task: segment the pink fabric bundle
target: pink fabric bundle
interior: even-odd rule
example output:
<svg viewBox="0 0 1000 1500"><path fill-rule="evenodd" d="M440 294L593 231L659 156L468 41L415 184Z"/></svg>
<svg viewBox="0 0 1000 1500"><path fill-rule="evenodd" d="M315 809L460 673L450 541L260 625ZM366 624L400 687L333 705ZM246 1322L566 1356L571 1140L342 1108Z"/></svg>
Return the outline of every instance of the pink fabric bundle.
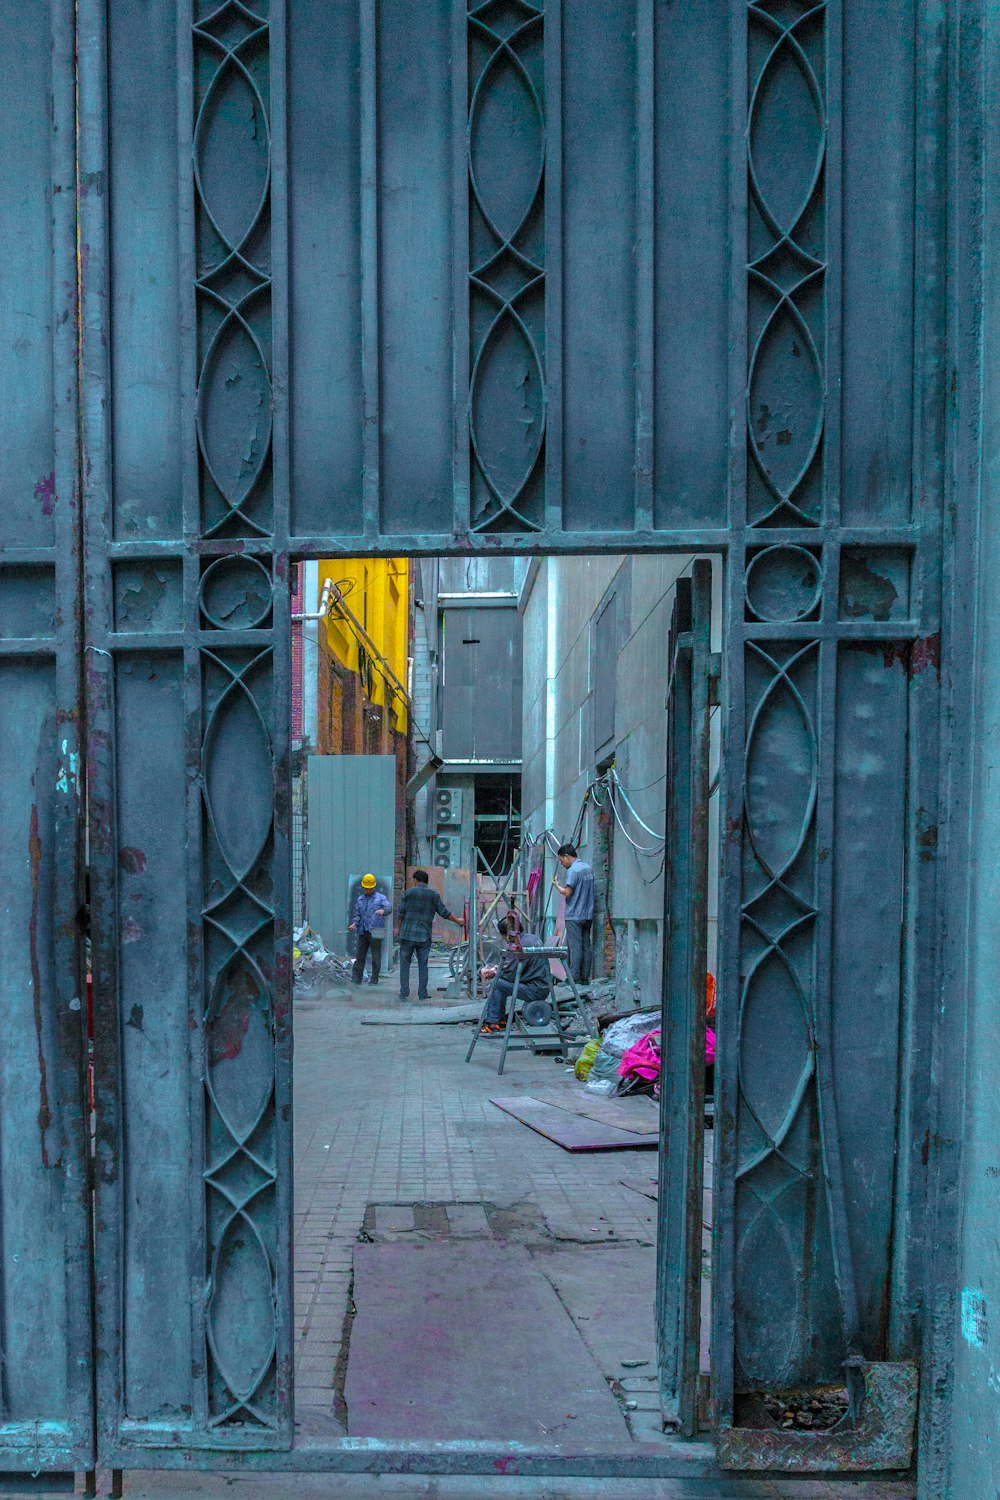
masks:
<svg viewBox="0 0 1000 1500"><path fill-rule="evenodd" d="M625 1051L617 1071L622 1078L634 1074L646 1081L656 1080L660 1073L660 1030L657 1028L641 1038L637 1043ZM707 1066L715 1065L716 1033L710 1026L706 1031L705 1061Z"/></svg>
<svg viewBox="0 0 1000 1500"><path fill-rule="evenodd" d="M657 1028L644 1036L634 1045L625 1051L618 1068L619 1075L626 1078L631 1072L648 1082L658 1078L660 1071L660 1029Z"/></svg>

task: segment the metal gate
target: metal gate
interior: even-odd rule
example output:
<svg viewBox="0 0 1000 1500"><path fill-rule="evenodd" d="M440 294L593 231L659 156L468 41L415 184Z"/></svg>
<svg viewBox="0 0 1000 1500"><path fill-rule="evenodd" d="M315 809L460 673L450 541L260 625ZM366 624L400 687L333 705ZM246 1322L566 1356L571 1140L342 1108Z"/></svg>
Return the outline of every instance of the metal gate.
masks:
<svg viewBox="0 0 1000 1500"><path fill-rule="evenodd" d="M339 554L670 550L724 555L725 797L720 937L714 1414L725 1462L797 1467L899 1462L907 1447L922 1329L937 958L937 835L946 301L945 5L732 0L722 9L644 0L188 0L152 7L143 0L40 0L2 18L9 152L4 193L9 296L1 355L8 437L0 601L7 712L1 817L9 910L3 976L15 1003L19 1087L0 1089L0 1188L5 1286L19 1273L16 1209L25 1161L45 1232L39 1275L67 1268L48 1386L15 1387L13 1371L34 1337L8 1294L4 1306L3 1463L52 1466L88 1450L90 1365L80 971L77 621L82 617L95 1012L97 1443L108 1465L279 1461L292 1442L289 731L289 560ZM849 1428L823 1445L753 1425L759 1391L844 1378L869 1387ZM78 249L73 217L73 18L79 66ZM74 322L80 280L80 497L76 493Z"/></svg>

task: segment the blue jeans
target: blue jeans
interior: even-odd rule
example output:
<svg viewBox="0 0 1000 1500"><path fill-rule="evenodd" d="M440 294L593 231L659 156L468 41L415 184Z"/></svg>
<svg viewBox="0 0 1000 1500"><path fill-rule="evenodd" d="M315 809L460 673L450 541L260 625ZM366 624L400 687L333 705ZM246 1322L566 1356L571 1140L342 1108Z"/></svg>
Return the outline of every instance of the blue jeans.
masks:
<svg viewBox="0 0 1000 1500"><path fill-rule="evenodd" d="M416 955L418 974L418 998L422 1000L428 999L428 961L431 944L430 940L424 941L401 940L399 946L400 982L400 999L409 999L411 960Z"/></svg>

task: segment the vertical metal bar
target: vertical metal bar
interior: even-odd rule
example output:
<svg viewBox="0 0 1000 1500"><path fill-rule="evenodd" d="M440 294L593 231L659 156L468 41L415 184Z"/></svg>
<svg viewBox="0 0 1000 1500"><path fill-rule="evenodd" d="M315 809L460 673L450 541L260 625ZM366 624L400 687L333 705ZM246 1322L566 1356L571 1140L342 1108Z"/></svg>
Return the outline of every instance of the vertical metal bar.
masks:
<svg viewBox="0 0 1000 1500"><path fill-rule="evenodd" d="M691 580L680 580L672 630L671 690L668 709L668 831L663 996L661 1102L661 1198L658 1270L661 1403L665 1419L687 1436L697 1432L700 1361L704 1154L705 1019L706 996L708 879L708 807L710 776L709 670L711 639L711 563L696 562Z"/></svg>
<svg viewBox="0 0 1000 1500"><path fill-rule="evenodd" d="M823 193L826 229L824 257L826 267L824 278L824 377L825 383L823 456L824 460L823 521L827 533L841 524L842 340L843 314L842 255L843 129L843 0L825 0L826 64L825 83L826 105L825 154ZM825 566L826 579L835 585L838 575ZM824 586L824 599L830 591Z"/></svg>
<svg viewBox="0 0 1000 1500"><path fill-rule="evenodd" d="M89 1101L87 1097L86 989L79 915L84 895L84 807L81 764L84 732L82 658L84 601L83 597L77 341L80 315L76 269L76 184L77 168L74 9L66 0L50 0L51 49L51 184L53 309L52 338L55 505L55 584L61 610L57 617L54 925L54 1003L64 1179L67 1422L75 1466L91 1462L94 1449L92 1225L89 1150Z"/></svg>
<svg viewBox="0 0 1000 1500"><path fill-rule="evenodd" d="M274 494L272 600L272 654L273 856L274 952L273 965L275 1073L275 1203L277 1262L274 1268L276 1310L277 1423L279 1432L290 1445L294 1418L294 1316L293 1297L294 1219L293 1184L292 829L291 740L292 697L290 520L288 255L287 26L287 0L270 0L271 245L272 389L273 414L272 463Z"/></svg>
<svg viewBox="0 0 1000 1500"><path fill-rule="evenodd" d="M917 7L916 64L917 106L916 133L914 412L912 514L922 531L913 569L922 632L911 659L907 861L907 926L904 939L905 1066L901 1076L899 1167L892 1270L893 1308L889 1334L894 1353L909 1357L919 1347L927 1374L952 1371L957 1322L958 1201L965 1098L952 1085L967 1057L963 1020L968 888L961 840L946 809L960 805L963 787L960 734L956 733L955 695L964 689L953 647L940 664L941 641L961 640L968 586L953 520L975 496L984 504L981 484L983 418L970 389L981 382L981 260L983 201L962 201L983 191L976 179L992 143L981 134L995 117L995 99L974 59L980 45L993 63L998 26L992 6L949 26L954 10L942 0L921 0ZM921 1500L944 1493L952 1436L954 1384L942 1377L926 1381L919 1409ZM963 96L963 87L981 92L972 107ZM965 409L971 429L961 430L957 417ZM937 837L937 849L925 847L928 833ZM933 926L923 914L937 912ZM921 1309L923 1327L911 1310Z"/></svg>
<svg viewBox="0 0 1000 1500"><path fill-rule="evenodd" d="M692 910L690 900L691 717L690 644L691 579L679 579L671 620L669 648L669 693L667 703L667 811L664 880L664 933L661 1032L661 1076L657 1264L657 1340L661 1408L665 1422L679 1426L683 1360L684 1259L687 1236L684 1173L687 1157L687 1096L689 1043L687 961Z"/></svg>
<svg viewBox="0 0 1000 1500"><path fill-rule="evenodd" d="M453 525L456 536L466 535L471 528L470 419L470 310L469 159L468 0L452 0L452 231L453 287Z"/></svg>
<svg viewBox="0 0 1000 1500"><path fill-rule="evenodd" d="M546 531L554 534L561 531L563 512L563 304L562 249L563 211L562 174L562 51L561 0L546 0L544 23L545 133L546 144L544 197L545 247L546 438L544 515Z"/></svg>
<svg viewBox="0 0 1000 1500"><path fill-rule="evenodd" d="M379 310L378 147L378 0L360 0L359 24L361 193L360 202L362 412L363 416L362 456L363 460L362 494L365 538L377 537L381 528L379 358L380 328Z"/></svg>
<svg viewBox="0 0 1000 1500"><path fill-rule="evenodd" d="M103 194L80 192L79 215L81 315L81 395L83 546L85 599L86 764L91 882L91 946L96 1127L95 1168L99 1207L95 1220L97 1321L97 1451L114 1440L122 1415L122 1318L121 1301L123 1197L121 1118L121 1047L118 1020L117 913L118 909L115 762L115 668L109 647L112 624L109 554L111 538L110 423L108 350L109 278L107 204ZM79 94L78 151L80 182L107 177L107 99L105 9L103 0L80 0L77 11L78 90Z"/></svg>
<svg viewBox="0 0 1000 1500"><path fill-rule="evenodd" d="M723 658L725 665L721 779L722 834L720 864L713 1183L711 1380L713 1421L716 1426L732 1420L734 1392L735 1179L738 1048L738 997L741 989L743 788L745 762L744 645L744 581L746 565L747 481L746 464L747 301L746 294L747 236L747 21L745 0L729 0L728 13L730 40L729 104L730 114L729 236L730 240L728 409L730 413L728 510L730 545L724 561Z"/></svg>
<svg viewBox="0 0 1000 1500"><path fill-rule="evenodd" d="M202 730L202 690L198 603L200 560L197 546L202 531L197 434L197 392L199 375L195 198L192 157L195 102L192 39L195 0L177 0L177 98L179 307L182 522L185 545L182 563L184 742L186 796L184 813L188 859L186 864L189 1105L192 1127L189 1132L190 1220L188 1235L190 1280L199 1293L191 1297L191 1338L196 1360L191 1377L192 1421L198 1431L207 1430L209 1420L205 1288L207 1255L204 1118L205 968L201 923L203 858L201 760Z"/></svg>
<svg viewBox="0 0 1000 1500"><path fill-rule="evenodd" d="M833 958L835 866L835 770L837 726L839 644L829 633L819 646L818 726L819 770L816 822L816 845L831 856L816 862L816 892L814 1021L817 1047L817 1099L821 1148L831 1230L833 1259L848 1354L860 1354L857 1296L844 1187L833 1059ZM825 328L825 410L823 510L825 541L821 562L822 589L821 620L834 629L839 613L840 544L833 532L841 522L842 295L841 256L843 19L840 0L826 0L826 163L823 187L826 218L824 294Z"/></svg>
<svg viewBox="0 0 1000 1500"><path fill-rule="evenodd" d="M470 1001L474 1006L478 1001L479 971L479 960L478 945L479 941L478 914L477 850L473 846L470 863L470 880L468 946L470 973Z"/></svg>
<svg viewBox="0 0 1000 1500"><path fill-rule="evenodd" d="M686 1187L685 1215L686 1237L681 1309L681 1380L678 1407L681 1431L692 1437L697 1432L700 1361L704 1162L705 1064L710 756L709 670L711 647L712 572L709 560L694 563L692 582L692 625L690 737L690 825L690 906L687 1008L688 1043Z"/></svg>
<svg viewBox="0 0 1000 1500"><path fill-rule="evenodd" d="M656 186L655 163L655 76L656 68L654 0L636 0L635 48L636 52L635 257L636 357L635 380L635 501L634 526L637 531L650 531L654 527L655 383L654 330L656 224L655 220Z"/></svg>
<svg viewBox="0 0 1000 1500"><path fill-rule="evenodd" d="M947 224L957 206L949 203L945 141L949 132L948 109L957 107L957 92L949 89L949 68L958 77L959 57L941 44L947 30L947 0L921 0L917 3L914 268L914 413L912 459L911 518L920 525L920 541L912 562L911 585L926 669L911 674L908 696L909 711L906 864L906 925L903 937L903 1027L899 1045L908 1065L901 1069L900 1132L893 1250L890 1343L898 1357L912 1357L921 1340L913 1309L946 1303L954 1288L944 1288L937 1266L934 1224L924 1221L935 1192L947 1203L955 1189L952 1164L936 1158L929 1178L927 1144L956 1139L958 1131L936 1124L948 1101L931 1101L936 1081L948 1075L937 1049L945 1045L940 1033L940 989L945 933L923 919L923 912L940 908L948 820L941 816L950 799L942 777L954 773L941 740L945 685L934 660L940 649L942 624L950 623L947 601L961 599L966 585L958 586L942 526L947 473L955 473L950 426L941 396L958 329L947 325L946 288L962 286L955 260L959 252L957 240L948 246ZM939 1402L921 1401L921 1421L927 1445L931 1422L943 1421ZM942 1312L926 1319L927 1349L936 1341L935 1324L950 1328L949 1314ZM917 843L930 827L938 832L933 852Z"/></svg>

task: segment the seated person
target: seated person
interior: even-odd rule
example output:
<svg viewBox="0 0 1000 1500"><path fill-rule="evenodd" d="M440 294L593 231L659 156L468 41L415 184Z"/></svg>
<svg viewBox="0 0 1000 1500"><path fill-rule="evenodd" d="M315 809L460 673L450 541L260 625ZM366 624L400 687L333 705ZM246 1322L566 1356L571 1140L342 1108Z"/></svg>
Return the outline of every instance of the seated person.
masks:
<svg viewBox="0 0 1000 1500"><path fill-rule="evenodd" d="M519 1000L548 998L549 992L549 966L547 958L528 956L528 950L544 949L539 939L532 932L518 931L513 920L508 916L498 920L497 927L507 944L507 948L497 967L484 968L481 972L482 979L491 981L487 996L487 1008L480 1035L494 1034L504 1030L507 1006L513 992L519 962L521 967L518 989Z"/></svg>

